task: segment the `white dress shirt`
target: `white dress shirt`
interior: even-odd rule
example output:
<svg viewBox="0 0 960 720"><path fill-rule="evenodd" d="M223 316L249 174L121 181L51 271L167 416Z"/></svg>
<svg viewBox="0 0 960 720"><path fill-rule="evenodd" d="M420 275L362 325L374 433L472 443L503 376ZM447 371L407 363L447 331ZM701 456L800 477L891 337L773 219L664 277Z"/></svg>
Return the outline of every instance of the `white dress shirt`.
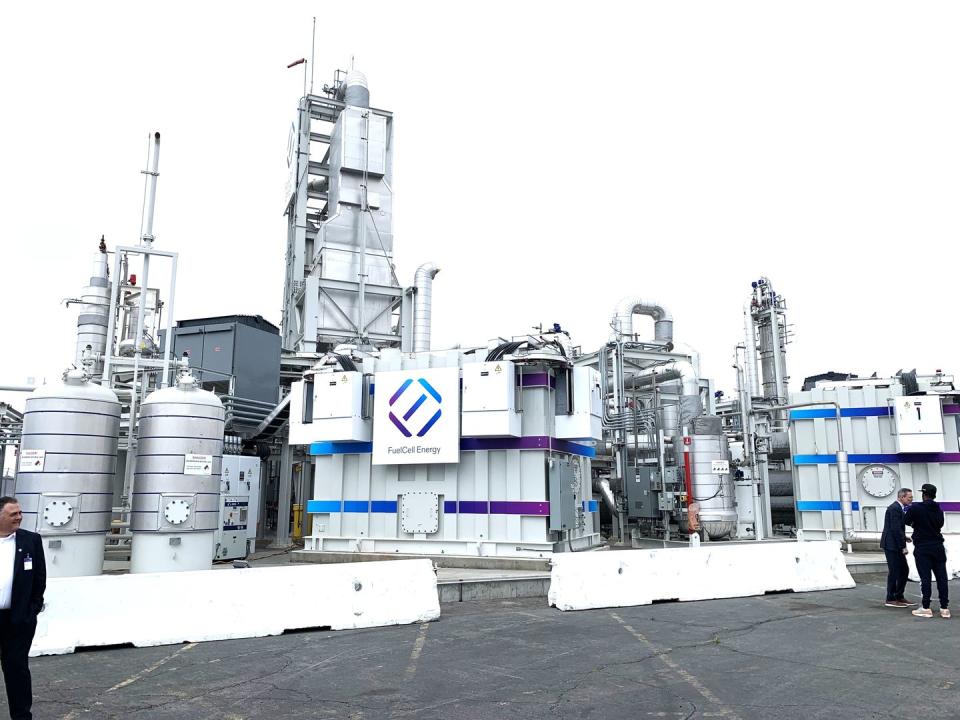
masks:
<svg viewBox="0 0 960 720"><path fill-rule="evenodd" d="M0 609L10 609L12 596L12 586L14 574L16 557L16 532L0 539Z"/></svg>

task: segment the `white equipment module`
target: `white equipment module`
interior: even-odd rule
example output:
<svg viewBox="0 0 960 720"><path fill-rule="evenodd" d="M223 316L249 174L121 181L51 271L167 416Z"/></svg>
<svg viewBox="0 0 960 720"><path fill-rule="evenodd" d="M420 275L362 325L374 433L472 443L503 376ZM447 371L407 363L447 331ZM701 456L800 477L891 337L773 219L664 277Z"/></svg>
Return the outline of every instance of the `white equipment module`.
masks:
<svg viewBox="0 0 960 720"><path fill-rule="evenodd" d="M254 552L257 530L260 483L260 461L257 457L234 455L224 455L222 463L220 517L219 527L215 536L214 560L241 559Z"/></svg>

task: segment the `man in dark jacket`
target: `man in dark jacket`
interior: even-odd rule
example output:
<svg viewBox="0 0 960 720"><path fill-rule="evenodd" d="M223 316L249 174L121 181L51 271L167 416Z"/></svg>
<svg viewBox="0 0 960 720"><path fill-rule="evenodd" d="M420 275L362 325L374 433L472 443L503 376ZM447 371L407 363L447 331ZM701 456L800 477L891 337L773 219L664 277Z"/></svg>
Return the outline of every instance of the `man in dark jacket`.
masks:
<svg viewBox="0 0 960 720"><path fill-rule="evenodd" d="M916 604L905 601L904 592L909 572L906 556L908 552L904 518L906 509L912 502L912 490L908 488L900 488L896 499L886 510L880 544L885 554L888 567L887 589L885 605L890 607L905 608Z"/></svg>
<svg viewBox="0 0 960 720"><path fill-rule="evenodd" d="M32 720L32 687L28 661L28 656L36 628L38 614L43 606L43 597L46 585L46 569L41 537L35 533L20 529L22 514L17 498L2 496L0 500L0 663L4 677L10 715L13 720Z"/></svg>
<svg viewBox="0 0 960 720"><path fill-rule="evenodd" d="M950 618L944 539L940 531L944 524L944 515L936 501L937 489L934 485L924 484L921 489L923 502L910 505L905 516L905 523L913 527L914 556L921 582L922 600L922 607L912 611L914 616L929 618L934 616L930 607L931 593L931 570L936 578L940 604L940 613L943 618Z"/></svg>

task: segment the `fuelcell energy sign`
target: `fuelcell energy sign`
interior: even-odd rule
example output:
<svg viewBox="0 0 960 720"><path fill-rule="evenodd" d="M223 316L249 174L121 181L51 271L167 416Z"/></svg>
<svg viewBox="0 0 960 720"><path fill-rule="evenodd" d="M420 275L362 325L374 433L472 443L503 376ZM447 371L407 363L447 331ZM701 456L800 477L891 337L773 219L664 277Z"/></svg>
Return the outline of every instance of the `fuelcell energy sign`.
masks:
<svg viewBox="0 0 960 720"><path fill-rule="evenodd" d="M459 368L440 368L376 373L375 390L373 444L373 465L439 463L457 463L459 459L459 431L460 417Z"/></svg>

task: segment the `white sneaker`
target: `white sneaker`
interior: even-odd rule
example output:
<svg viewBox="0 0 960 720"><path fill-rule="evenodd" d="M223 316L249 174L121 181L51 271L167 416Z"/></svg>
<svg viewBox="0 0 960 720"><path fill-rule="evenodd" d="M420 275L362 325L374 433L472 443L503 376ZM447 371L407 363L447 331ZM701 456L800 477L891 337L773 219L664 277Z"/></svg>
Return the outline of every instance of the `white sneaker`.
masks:
<svg viewBox="0 0 960 720"><path fill-rule="evenodd" d="M947 619L951 618L951 614L949 609L947 608L943 608L940 610L940 614L941 618Z"/></svg>
<svg viewBox="0 0 960 720"><path fill-rule="evenodd" d="M918 608L912 611L912 615L918 617L929 618L933 618L933 613L931 609L927 608Z"/></svg>

